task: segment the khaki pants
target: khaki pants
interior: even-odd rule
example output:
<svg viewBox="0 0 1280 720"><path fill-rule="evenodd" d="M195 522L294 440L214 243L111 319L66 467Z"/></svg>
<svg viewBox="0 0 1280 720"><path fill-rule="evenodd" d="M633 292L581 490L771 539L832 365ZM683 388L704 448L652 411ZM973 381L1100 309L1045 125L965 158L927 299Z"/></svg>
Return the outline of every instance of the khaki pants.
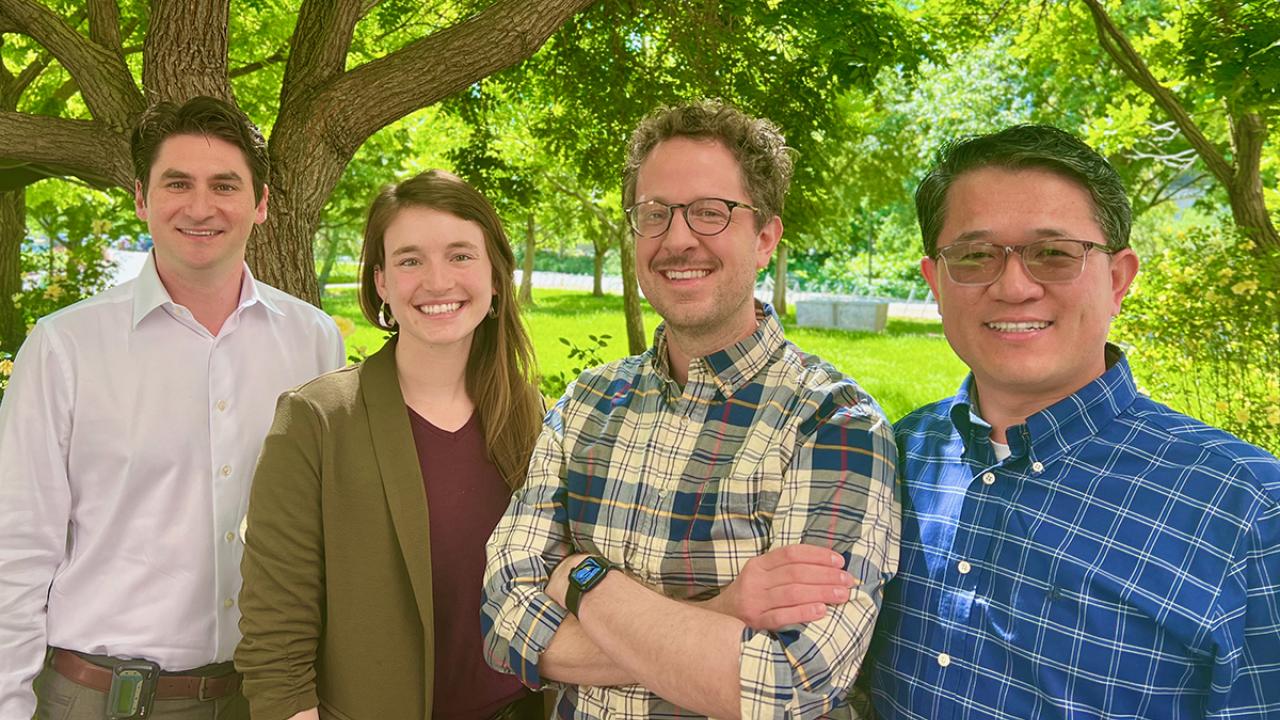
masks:
<svg viewBox="0 0 1280 720"><path fill-rule="evenodd" d="M103 720L106 715L107 698L105 693L72 682L55 671L47 662L35 683L37 702L35 720ZM226 697L203 701L196 699L158 700L154 704L148 719L167 720L249 720L249 707L242 694L238 693Z"/></svg>

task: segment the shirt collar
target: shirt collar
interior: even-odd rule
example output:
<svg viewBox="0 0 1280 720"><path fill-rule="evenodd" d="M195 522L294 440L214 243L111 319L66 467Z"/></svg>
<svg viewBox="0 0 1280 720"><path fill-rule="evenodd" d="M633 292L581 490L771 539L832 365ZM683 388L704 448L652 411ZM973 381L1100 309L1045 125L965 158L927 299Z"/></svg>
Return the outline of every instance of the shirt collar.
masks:
<svg viewBox="0 0 1280 720"><path fill-rule="evenodd" d="M755 332L738 342L701 358L695 358L694 362L704 362L712 375L722 396L729 397L752 380L763 369L786 342L783 328L772 306L757 300L755 304L758 323ZM666 349L667 341L664 322L655 330L654 345L652 349L655 371L664 379L670 379L670 360Z"/></svg>
<svg viewBox="0 0 1280 720"><path fill-rule="evenodd" d="M1029 455L1036 460L1050 461L1066 452L1068 448L1094 435L1132 405L1139 395L1127 358L1121 349L1108 342L1105 348L1107 369L1103 374L1070 396L1028 417L1024 424L1008 429L1006 435L1014 456ZM949 415L967 449L972 448L980 439L989 437L990 425L979 416L973 402L973 376L969 374L952 400Z"/></svg>
<svg viewBox="0 0 1280 720"><path fill-rule="evenodd" d="M136 328L138 324L154 310L167 304L174 305L172 298L160 279L155 264L154 248L149 254L140 272L134 282L132 327ZM246 262L243 269L240 297L236 312L255 304L261 304L271 312L278 315L284 314L277 303L261 291Z"/></svg>

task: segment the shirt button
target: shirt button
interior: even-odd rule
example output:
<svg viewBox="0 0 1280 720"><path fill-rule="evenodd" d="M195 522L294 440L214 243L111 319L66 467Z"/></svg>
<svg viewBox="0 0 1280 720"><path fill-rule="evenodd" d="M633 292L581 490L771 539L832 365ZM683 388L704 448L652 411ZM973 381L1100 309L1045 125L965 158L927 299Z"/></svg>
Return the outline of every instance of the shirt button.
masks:
<svg viewBox="0 0 1280 720"><path fill-rule="evenodd" d="M229 608L233 607L234 603L234 599L228 598L224 600L223 604L225 608Z"/></svg>
<svg viewBox="0 0 1280 720"><path fill-rule="evenodd" d="M996 476L992 472L987 472L982 475L982 482L986 485L990 485L994 484L996 480Z"/></svg>
<svg viewBox="0 0 1280 720"><path fill-rule="evenodd" d="M225 535L225 540L228 542L233 542L236 536L234 532L228 531Z"/></svg>
<svg viewBox="0 0 1280 720"><path fill-rule="evenodd" d="M964 575L969 573L972 568L971 564L967 561L962 560L957 563L957 570L960 574Z"/></svg>
<svg viewBox="0 0 1280 720"><path fill-rule="evenodd" d="M938 653L936 660L939 666L944 668L949 666L951 663L951 658L948 653Z"/></svg>
<svg viewBox="0 0 1280 720"><path fill-rule="evenodd" d="M1036 474L1043 472L1044 466L1041 462L1035 461L1031 466L1032 472Z"/></svg>
<svg viewBox="0 0 1280 720"><path fill-rule="evenodd" d="M225 477L230 475L232 471L231 465L223 465L220 470L221 475Z"/></svg>
<svg viewBox="0 0 1280 720"><path fill-rule="evenodd" d="M219 400L216 404L216 409L220 412L224 412L228 405L226 400Z"/></svg>

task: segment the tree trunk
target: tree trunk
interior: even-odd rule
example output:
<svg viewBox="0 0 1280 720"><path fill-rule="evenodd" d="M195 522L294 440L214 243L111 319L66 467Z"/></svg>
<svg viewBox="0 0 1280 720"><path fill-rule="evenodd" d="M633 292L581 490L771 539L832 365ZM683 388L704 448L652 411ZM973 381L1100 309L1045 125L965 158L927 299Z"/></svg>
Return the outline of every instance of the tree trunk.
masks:
<svg viewBox="0 0 1280 720"><path fill-rule="evenodd" d="M780 318L785 317L787 312L786 297L787 271L787 245L780 242L774 253L775 271L772 303L776 312Z"/></svg>
<svg viewBox="0 0 1280 720"><path fill-rule="evenodd" d="M624 313L626 324L629 354L641 354L647 349L649 342L645 332L638 285L636 276L634 239L629 229L624 229L619 235L619 244L624 302Z"/></svg>
<svg viewBox="0 0 1280 720"><path fill-rule="evenodd" d="M12 191L0 193L0 350L15 354L26 336L25 322L13 299L16 294L20 292L22 283L20 247L25 237L25 188Z"/></svg>
<svg viewBox="0 0 1280 720"><path fill-rule="evenodd" d="M534 272L536 248L535 217L534 211L530 211L527 217L522 275L519 291L518 301L522 307L531 308L535 305L532 293L532 277Z"/></svg>
<svg viewBox="0 0 1280 720"><path fill-rule="evenodd" d="M340 242L337 234L331 226L321 233L323 252L323 263L317 279L317 283L320 300L323 302L327 285L338 255Z"/></svg>
<svg viewBox="0 0 1280 720"><path fill-rule="evenodd" d="M314 265L313 241L325 203L355 151L326 141L326 110L308 111L279 118L268 143L272 164L266 222L255 230L247 249L247 260L256 278L318 306L319 298Z"/></svg>
<svg viewBox="0 0 1280 720"><path fill-rule="evenodd" d="M312 244L324 204L358 147L377 130L532 55L560 25L592 0L496 0L483 10L368 62L347 69L353 27L375 2L308 0L291 40L289 60L270 137L272 168L268 220L251 237L246 257L257 278L317 305L319 301ZM196 92L231 97L227 66L229 0L151 0L142 64L144 99L119 48L118 7L100 3L93 8L93 38L85 37L61 16L37 2L0 0L5 32L24 33L57 59L75 82L94 120L75 120L0 110L0 163L10 168L29 163L42 176L76 175L96 184L117 184L130 193L134 181L127 148L130 128L148 100L184 100Z"/></svg>
<svg viewBox="0 0 1280 720"><path fill-rule="evenodd" d="M592 294L595 298L604 296L603 289L603 276L605 256L609 246L607 234L602 234L599 239L593 239L593 287Z"/></svg>
<svg viewBox="0 0 1280 720"><path fill-rule="evenodd" d="M1228 196L1234 220L1243 233L1254 242L1254 252L1274 260L1280 257L1280 239L1266 207L1260 173L1262 149L1268 137L1267 119L1257 113L1243 112L1229 112L1233 149L1237 155L1234 167L1235 172L1227 186Z"/></svg>

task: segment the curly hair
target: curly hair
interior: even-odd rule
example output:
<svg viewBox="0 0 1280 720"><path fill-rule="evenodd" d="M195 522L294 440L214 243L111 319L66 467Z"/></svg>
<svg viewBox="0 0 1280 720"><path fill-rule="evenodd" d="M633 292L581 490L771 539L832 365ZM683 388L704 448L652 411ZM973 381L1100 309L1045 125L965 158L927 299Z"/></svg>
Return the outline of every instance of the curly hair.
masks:
<svg viewBox="0 0 1280 720"><path fill-rule="evenodd" d="M705 99L679 105L660 107L640 122L631 136L623 176L623 208L634 205L637 174L642 163L660 142L676 137L717 140L732 152L740 165L743 182L753 204L759 211L756 218L757 229L772 217L781 215L793 170L792 149L786 146L785 139L776 125L766 119L754 118L719 100Z"/></svg>

